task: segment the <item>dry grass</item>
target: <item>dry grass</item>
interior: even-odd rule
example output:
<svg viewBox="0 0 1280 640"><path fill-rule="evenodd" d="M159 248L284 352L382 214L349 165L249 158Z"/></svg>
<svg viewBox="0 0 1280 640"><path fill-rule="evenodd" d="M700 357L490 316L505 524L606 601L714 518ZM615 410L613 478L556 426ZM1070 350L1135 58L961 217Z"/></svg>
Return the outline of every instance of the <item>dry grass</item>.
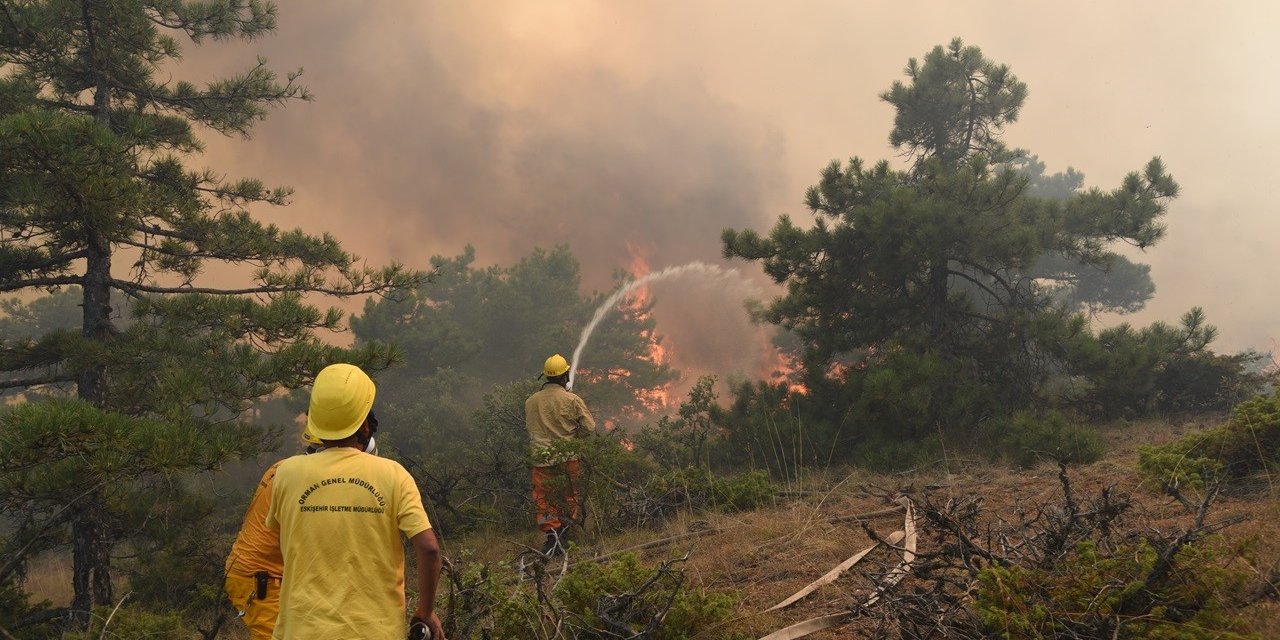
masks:
<svg viewBox="0 0 1280 640"><path fill-rule="evenodd" d="M863 573L897 562L888 552L868 557L868 562L785 611L761 613L871 543L858 523L827 524L828 517L879 510L888 505L890 495L928 491L937 498L981 495L988 518L1012 513L1020 506L1060 503L1061 492L1056 465L1045 464L1025 472L978 465L954 474L938 469L907 475L876 475L859 472L847 478L826 477L826 490L815 491L798 500L748 513L704 515L674 519L662 531L634 531L591 545L579 553L606 552L711 525L724 532L676 543L669 548L644 552L649 562L691 551L687 568L692 584L706 589L734 591L742 597L735 618L698 636L709 640L737 633L756 638L807 618L844 611L870 594L870 583ZM1072 484L1078 497L1094 496L1106 485L1133 496L1134 507L1129 516L1130 528L1171 530L1186 526L1190 518L1181 506L1143 483L1136 470L1136 447L1171 440L1186 432L1214 424L1212 420L1178 424L1148 423L1110 426L1103 431L1112 453L1097 463L1072 469ZM1257 575L1259 585L1266 576L1280 575L1280 497L1262 483L1221 496L1212 512L1213 519L1240 517L1242 521L1225 530L1223 537L1238 552L1231 562ZM1272 597L1251 606L1241 616L1263 638L1280 638L1280 604ZM863 636L873 621L862 620L809 637L819 640ZM464 545L483 550L481 558L498 559L515 548L511 541L491 539L480 545L469 539ZM881 518L872 525L881 536L902 528L901 518ZM519 543L534 546L535 533ZM922 545L929 534L922 530Z"/></svg>
<svg viewBox="0 0 1280 640"><path fill-rule="evenodd" d="M73 598L72 581L72 567L70 555L66 553L51 554L40 555L30 562L24 586L31 595L33 601L49 600L53 606L68 606Z"/></svg>

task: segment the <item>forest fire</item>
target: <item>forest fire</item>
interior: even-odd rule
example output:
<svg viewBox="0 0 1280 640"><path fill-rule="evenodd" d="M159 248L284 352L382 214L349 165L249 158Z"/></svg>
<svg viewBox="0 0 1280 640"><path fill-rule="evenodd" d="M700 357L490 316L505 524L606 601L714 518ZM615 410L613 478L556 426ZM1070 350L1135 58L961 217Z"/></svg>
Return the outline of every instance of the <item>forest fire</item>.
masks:
<svg viewBox="0 0 1280 640"><path fill-rule="evenodd" d="M786 384L789 392L801 395L808 395L809 390L803 383L799 382L799 376L803 372L798 359L776 347L770 347L773 353L773 357L768 374L768 379L775 384Z"/></svg>
<svg viewBox="0 0 1280 640"><path fill-rule="evenodd" d="M671 353L668 347L663 344L663 337L657 333L656 328L648 328L640 334L648 344L647 352L640 357L656 366L671 365ZM649 411L658 411L671 405L672 382L648 389L637 389L637 398ZM651 303L652 295L648 285L635 290L624 306L639 319L645 321L652 319ZM651 272L645 248L627 241L625 245L631 258L626 270L637 280L647 275Z"/></svg>
<svg viewBox="0 0 1280 640"><path fill-rule="evenodd" d="M679 266L669 266L655 273L650 267L647 248L627 241L626 273L632 276L631 283L621 290L623 297L617 303L626 314L647 327L638 331L645 345L633 353L641 360L670 371L680 371L680 378L661 385L633 389L636 399L648 411L657 412L679 403L691 380L713 372L704 368L711 361L722 367L731 362L737 371L751 371L754 375L780 383L786 383L792 393L808 394L810 390L800 383L799 362L774 347L767 332L757 324L742 333L744 328L721 324L722 317L704 314L708 307L697 298L681 297L667 303L660 312L654 307L655 299L648 283L652 279L692 271L717 284L717 280L738 278L735 273L697 262ZM722 288L703 292L681 290L695 297L722 293ZM607 375L631 377L632 371L615 369ZM667 341L670 334L681 338L684 349ZM748 287L745 297L758 296L759 290ZM663 320L662 334L655 325L660 316ZM741 279L730 286L741 287Z"/></svg>

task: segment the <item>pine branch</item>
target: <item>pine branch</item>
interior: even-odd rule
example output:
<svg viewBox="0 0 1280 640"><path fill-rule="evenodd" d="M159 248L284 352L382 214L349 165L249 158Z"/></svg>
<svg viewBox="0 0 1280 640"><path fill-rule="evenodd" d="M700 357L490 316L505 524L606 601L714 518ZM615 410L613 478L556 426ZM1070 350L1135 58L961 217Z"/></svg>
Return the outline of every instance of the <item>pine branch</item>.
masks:
<svg viewBox="0 0 1280 640"><path fill-rule="evenodd" d="M87 248L75 251L51 255L46 259L35 262L8 265L9 274L16 274L22 272L30 273L42 271L56 267L63 266L67 263L74 260L87 257L88 253ZM39 253L39 251L32 251L32 253Z"/></svg>
<svg viewBox="0 0 1280 640"><path fill-rule="evenodd" d="M958 276L970 282L990 295L1002 305L1008 304L1008 301L1004 300L1001 295L994 290L990 288L984 283L969 274L959 271L951 269L947 269L947 273L950 275Z"/></svg>
<svg viewBox="0 0 1280 640"><path fill-rule="evenodd" d="M26 388L43 385L71 382L75 380L75 376L69 373L63 373L59 374L51 374L35 377L18 379L0 380L0 389Z"/></svg>
<svg viewBox="0 0 1280 640"><path fill-rule="evenodd" d="M197 242L199 238L170 229L166 229L156 225L136 224L132 226L133 230L140 233L190 242ZM154 180L153 177L143 174L139 174L139 177Z"/></svg>
<svg viewBox="0 0 1280 640"><path fill-rule="evenodd" d="M36 287L51 287L78 284L83 284L83 276L77 275L75 276L56 276L36 278L31 278L5 283L0 283L0 292L7 292Z"/></svg>
<svg viewBox="0 0 1280 640"><path fill-rule="evenodd" d="M258 294L287 293L293 292L304 293L311 292L343 297L354 295L374 294L383 292L395 287L390 284L377 283L344 289L306 284L265 285L236 289L222 289L206 287L183 286L179 287L167 287L141 284L117 279L110 279L110 285L128 294L152 293L163 294L203 294L223 296Z"/></svg>

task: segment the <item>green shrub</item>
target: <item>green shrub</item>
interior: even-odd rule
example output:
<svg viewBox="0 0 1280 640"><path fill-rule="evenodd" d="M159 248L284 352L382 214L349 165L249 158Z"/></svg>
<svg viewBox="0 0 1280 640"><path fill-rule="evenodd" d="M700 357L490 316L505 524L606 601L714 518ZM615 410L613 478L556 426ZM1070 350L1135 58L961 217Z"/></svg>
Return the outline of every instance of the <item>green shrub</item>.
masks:
<svg viewBox="0 0 1280 640"><path fill-rule="evenodd" d="M1178 355L1168 360L1158 374L1157 383L1159 389L1158 406L1161 411L1167 413L1201 412L1227 409L1238 399L1256 395L1275 379L1272 373L1257 370L1266 360L1265 356L1253 351L1224 355L1204 351Z"/></svg>
<svg viewBox="0 0 1280 640"><path fill-rule="evenodd" d="M632 636L659 618L655 630L642 637L658 640L681 640L690 638L729 618L739 601L735 594L709 592L689 586L676 561L655 567L642 564L634 554L624 554L607 563L584 562L573 566L558 580L544 573L537 579L513 585L499 578L507 573L491 571L487 564L455 562L449 589L442 593L445 632L453 640L470 640L482 638L563 638L571 640L601 640Z"/></svg>
<svg viewBox="0 0 1280 640"><path fill-rule="evenodd" d="M848 458L858 465L872 470L886 472L922 467L946 458L948 451L938 434L918 439L905 440L878 433L873 433L859 440L854 451Z"/></svg>
<svg viewBox="0 0 1280 640"><path fill-rule="evenodd" d="M738 599L730 594L717 594L687 587L682 574L667 567L656 569L642 565L634 554L625 554L606 564L586 563L575 565L554 588L553 596L567 615L572 637L586 639L617 637L618 628L611 629L601 616L605 614L634 633L643 630L670 602L670 607L657 630L651 637L655 640L683 640L729 617ZM605 635L601 630L612 630Z"/></svg>
<svg viewBox="0 0 1280 640"><path fill-rule="evenodd" d="M1161 553L1145 540L1124 543L1108 552L1094 542L1084 541L1051 569L993 565L981 570L974 606L990 638L1048 638L1069 637L1178 640L1242 640L1250 637L1241 619L1232 615L1232 594L1240 593L1249 577L1242 570L1227 566L1228 553L1206 541L1184 546L1174 557L1170 571L1153 573Z"/></svg>
<svg viewBox="0 0 1280 640"><path fill-rule="evenodd" d="M635 434L634 439L637 450L650 454L658 464L667 469L689 467L710 467L710 451L718 440L715 421L718 413L716 402L718 395L714 392L715 376L701 376L690 391L687 400L680 404L676 417L664 416L654 425L647 426Z"/></svg>
<svg viewBox="0 0 1280 640"><path fill-rule="evenodd" d="M766 472L759 470L742 474L720 475L703 469L685 468L654 475L644 485L645 492L671 506L670 512L680 507L695 510L716 509L728 512L750 510L772 501L775 489Z"/></svg>
<svg viewBox="0 0 1280 640"><path fill-rule="evenodd" d="M719 474L703 468L689 467L665 470L648 457L628 450L617 438L609 436L567 443L581 457L589 520L605 532L658 524L680 511L718 510L731 512L753 509L771 500L776 490L767 473L761 470L735 474Z"/></svg>
<svg viewBox="0 0 1280 640"><path fill-rule="evenodd" d="M1045 454L1054 455L1069 463L1088 463L1098 461L1103 455L1103 446L1097 433L1093 430L1073 424L1059 412L1050 411L1040 415L1021 411L1007 420L998 422L995 437L997 444L994 453L1021 467L1030 467Z"/></svg>
<svg viewBox="0 0 1280 640"><path fill-rule="evenodd" d="M537 625L540 618L539 601L534 592L526 585L512 586L510 568L475 561L470 550L462 549L449 563L440 585L437 607L446 637L458 640L468 640L472 638L517 638L530 636L529 630Z"/></svg>
<svg viewBox="0 0 1280 640"><path fill-rule="evenodd" d="M93 612L93 620L89 629L83 632L67 633L61 636L63 640L98 640L102 638L113 640L188 640L196 635L190 623L177 614L158 614L136 607L126 605L113 612L111 607L96 607Z"/></svg>
<svg viewBox="0 0 1280 640"><path fill-rule="evenodd" d="M1194 308L1182 316L1179 326L1158 322L1138 330L1126 324L1102 330L1096 337L1084 336L1072 343L1069 368L1086 387L1076 402L1082 411L1099 418L1133 417L1157 414L1226 410L1236 400L1259 393L1275 382L1275 374L1261 369L1267 357L1254 351L1222 355L1207 348L1217 337L1217 329L1209 324L1202 309Z"/></svg>
<svg viewBox="0 0 1280 640"><path fill-rule="evenodd" d="M1224 462L1216 455L1209 455L1209 451L1221 451L1228 434L1225 427L1218 427L1187 436L1165 445L1139 447L1139 469L1144 476L1163 486L1201 488L1206 478L1219 478L1224 476Z"/></svg>
<svg viewBox="0 0 1280 640"><path fill-rule="evenodd" d="M1139 448L1139 468L1147 477L1160 483L1175 486L1200 486L1205 478L1237 479L1258 470L1264 469L1280 461L1280 393L1269 396L1260 396L1239 404L1224 425L1184 436L1171 443Z"/></svg>
<svg viewBox="0 0 1280 640"><path fill-rule="evenodd" d="M0 626L11 627L14 621L20 620L25 617L46 612L50 606L48 600L32 604L29 594L22 590L13 577L0 581L0 622ZM58 620L54 620L47 624L33 624L20 629L16 628L6 629L18 640L33 640L46 638L54 636L53 623Z"/></svg>

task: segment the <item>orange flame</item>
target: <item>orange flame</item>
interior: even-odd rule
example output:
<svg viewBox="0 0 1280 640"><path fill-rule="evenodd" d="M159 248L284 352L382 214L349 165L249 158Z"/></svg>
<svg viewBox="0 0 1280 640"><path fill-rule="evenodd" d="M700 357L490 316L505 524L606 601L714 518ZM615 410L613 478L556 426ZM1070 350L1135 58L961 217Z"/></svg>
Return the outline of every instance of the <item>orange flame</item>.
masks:
<svg viewBox="0 0 1280 640"><path fill-rule="evenodd" d="M630 257L629 261L625 268L635 280L641 278L652 272L648 259L648 252L645 247L626 241L625 246ZM648 286L643 286L633 291L628 297L629 305L639 308L648 304L651 299L651 294Z"/></svg>
<svg viewBox="0 0 1280 640"><path fill-rule="evenodd" d="M647 258L648 252L646 248L628 241L624 243L631 260L626 266L631 275L636 278L640 278L650 273L651 269Z"/></svg>
<svg viewBox="0 0 1280 640"><path fill-rule="evenodd" d="M807 387L799 381L801 370L800 364L795 357L782 351L776 347L771 347L773 352L773 359L768 376L770 381L775 384L786 384L789 392L801 395L806 395L810 392Z"/></svg>
<svg viewBox="0 0 1280 640"><path fill-rule="evenodd" d="M647 330L641 335L648 344L646 353L640 356L645 360L656 365L672 364L672 354L667 345L663 344L663 338L655 330ZM637 390L637 399L648 411L656 411L672 406L671 389L672 383L657 388ZM647 247L627 241L625 245L629 255L629 260L625 268L636 279L643 277L651 272ZM635 290L627 299L626 306L642 319L648 319L649 312L644 310L652 300L649 287L645 286ZM625 376L631 375L629 371L620 373Z"/></svg>

